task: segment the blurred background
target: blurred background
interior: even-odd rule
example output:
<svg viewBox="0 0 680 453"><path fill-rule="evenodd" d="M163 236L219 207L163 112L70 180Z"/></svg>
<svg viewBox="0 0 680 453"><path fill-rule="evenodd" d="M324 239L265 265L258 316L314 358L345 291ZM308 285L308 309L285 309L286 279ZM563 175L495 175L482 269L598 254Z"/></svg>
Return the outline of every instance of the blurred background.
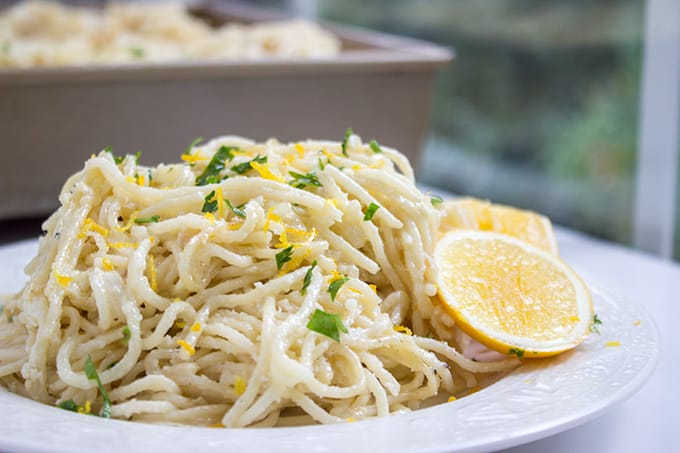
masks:
<svg viewBox="0 0 680 453"><path fill-rule="evenodd" d="M633 179L636 153L644 2L637 0L592 1L588 0L322 0L316 1L256 0L261 3L327 19L425 39L451 46L457 52L454 63L439 73L432 108L432 126L418 174L423 183L453 191L535 209L546 213L557 223L622 243L632 242Z"/></svg>
<svg viewBox="0 0 680 453"><path fill-rule="evenodd" d="M637 207L636 203L663 209L677 226L675 208L677 196L666 194L662 203L655 199L635 200L638 152L646 12L653 1L633 0L298 0L256 0L260 4L290 10L298 14L426 39L455 49L455 62L438 74L432 109L432 125L418 173L422 183L448 190L542 211L558 223L608 240L649 249L655 253L680 259L680 230L675 226L672 240L660 245L642 235L659 235L658 219L635 219L653 213L653 208ZM673 165L673 173L677 175L677 158L661 164ZM649 25L661 29L662 23Z"/></svg>
<svg viewBox="0 0 680 453"><path fill-rule="evenodd" d="M437 72L430 112L430 125L416 173L420 183L444 191L475 196L539 211L551 217L555 223L626 245L634 245L663 256L680 259L680 231L677 219L677 129L672 154L676 157L659 165L672 167L673 191L659 203L652 191L643 201L635 197L640 194L641 117L646 44L649 39L649 4L656 0L331 0L253 0L248 3L301 16L427 40L454 49L455 61ZM646 242L644 237L657 234L653 228L640 232L644 226L655 226L654 211L662 210L671 231L663 244ZM654 180L654 173L646 172L647 184Z"/></svg>

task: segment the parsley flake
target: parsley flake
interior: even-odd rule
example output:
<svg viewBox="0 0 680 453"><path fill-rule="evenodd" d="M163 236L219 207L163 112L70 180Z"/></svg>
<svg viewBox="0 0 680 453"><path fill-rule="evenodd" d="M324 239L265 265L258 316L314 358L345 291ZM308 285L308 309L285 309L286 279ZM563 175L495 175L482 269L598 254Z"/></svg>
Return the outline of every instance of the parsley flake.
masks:
<svg viewBox="0 0 680 453"><path fill-rule="evenodd" d="M84 370L86 375L89 380L95 380L103 399L103 405L101 415L102 418L110 418L111 403L107 393L102 383L98 374L95 366L90 356L88 356L85 362Z"/></svg>
<svg viewBox="0 0 680 453"><path fill-rule="evenodd" d="M292 258L293 250L294 246L291 245L275 255L277 267L276 269L280 271L285 263L289 262Z"/></svg>
<svg viewBox="0 0 680 453"><path fill-rule="evenodd" d="M348 330L344 325L339 315L328 313L318 309L316 309L306 327L310 330L326 336L340 343L340 331L348 334Z"/></svg>
<svg viewBox="0 0 680 453"><path fill-rule="evenodd" d="M68 411L77 412L80 407L80 406L71 399L58 403L57 407Z"/></svg>
<svg viewBox="0 0 680 453"><path fill-rule="evenodd" d="M130 47L129 50L132 56L136 59L141 59L143 58L145 54L145 50L143 48L139 47Z"/></svg>
<svg viewBox="0 0 680 453"><path fill-rule="evenodd" d="M206 213L213 213L218 210L217 201L215 198L215 192L213 189L204 199L204 203L202 207L201 212Z"/></svg>
<svg viewBox="0 0 680 453"><path fill-rule="evenodd" d="M374 203L370 203L370 204L366 210L363 220L366 221L370 221L373 217L378 209L380 208L380 206Z"/></svg>
<svg viewBox="0 0 680 453"><path fill-rule="evenodd" d="M348 128L345 133L343 141L341 146L343 155L348 156L347 150L347 146L349 138L350 138L353 133L353 132L352 128Z"/></svg>
<svg viewBox="0 0 680 453"><path fill-rule="evenodd" d="M238 174L244 174L252 169L251 163L255 162L261 164L267 163L267 156L262 156L257 155L256 157L249 161L241 163L231 167L231 170Z"/></svg>
<svg viewBox="0 0 680 453"><path fill-rule="evenodd" d="M433 194L430 198L431 203L434 207L435 206L442 203L443 201L442 197L434 195Z"/></svg>
<svg viewBox="0 0 680 453"><path fill-rule="evenodd" d="M383 151L382 149L376 140L372 140L369 142L369 146L373 152L377 154L379 153L383 153Z"/></svg>
<svg viewBox="0 0 680 453"><path fill-rule="evenodd" d="M129 326L125 326L122 330L122 333L123 337L121 340L121 342L125 345L127 345L131 337L131 332Z"/></svg>
<svg viewBox="0 0 680 453"><path fill-rule="evenodd" d="M157 215L152 215L152 216L144 218L135 218L134 223L138 224L142 224L155 223L159 221L161 216Z"/></svg>
<svg viewBox="0 0 680 453"><path fill-rule="evenodd" d="M312 274L314 269L317 265L317 261L315 260L307 271L304 277L303 281L303 285L301 289L301 294L303 295L305 294L308 287L311 283Z"/></svg>
<svg viewBox="0 0 680 453"><path fill-rule="evenodd" d="M114 155L113 150L111 146L108 146L104 148L103 151L106 152L110 153L113 159L115 164L118 165L122 163L124 159L124 157Z"/></svg>
<svg viewBox="0 0 680 453"><path fill-rule="evenodd" d="M517 348L510 348L508 352L510 354L515 355L519 358L521 358L524 356L525 352L523 349Z"/></svg>
<svg viewBox="0 0 680 453"><path fill-rule="evenodd" d="M203 137L199 137L197 138L196 138L190 143L186 149L183 154L186 155L192 154L191 153L192 149L196 147L198 144L204 140Z"/></svg>
<svg viewBox="0 0 680 453"><path fill-rule="evenodd" d="M319 169L323 171L325 168L325 166L321 157L318 158L318 163Z"/></svg>
<svg viewBox="0 0 680 453"><path fill-rule="evenodd" d="M206 168L202 174L196 178L196 185L203 185L217 183L226 178L228 176L220 177L220 173L225 167L225 161L231 161L234 157L232 151L240 149L237 147L221 146L218 151L214 154Z"/></svg>
<svg viewBox="0 0 680 453"><path fill-rule="evenodd" d="M599 318L597 314L594 314L593 320L590 327L590 332L597 333L599 336L600 332L597 326L603 324L603 323Z"/></svg>
<svg viewBox="0 0 680 453"><path fill-rule="evenodd" d="M233 206L231 202L227 199L225 202L235 215L241 218L246 218L246 212L242 209L245 205L245 203L238 206Z"/></svg>
<svg viewBox="0 0 680 453"><path fill-rule="evenodd" d="M335 300L337 294L342 285L344 285L350 279L347 277L339 277L331 282L328 288L328 292L329 292L331 296L331 300Z"/></svg>
<svg viewBox="0 0 680 453"><path fill-rule="evenodd" d="M297 172L290 171L289 173L294 179L288 182L288 184L296 188L301 189L309 185L317 187L321 187L322 186L314 172L310 172L306 174L297 173Z"/></svg>

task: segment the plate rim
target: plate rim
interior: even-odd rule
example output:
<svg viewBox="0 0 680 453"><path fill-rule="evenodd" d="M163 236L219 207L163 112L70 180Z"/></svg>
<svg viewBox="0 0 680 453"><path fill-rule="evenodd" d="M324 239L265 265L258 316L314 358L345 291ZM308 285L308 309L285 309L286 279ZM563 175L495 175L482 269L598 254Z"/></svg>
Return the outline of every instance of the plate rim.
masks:
<svg viewBox="0 0 680 453"><path fill-rule="evenodd" d="M590 421L629 398L647 382L656 368L660 353L661 341L658 327L646 309L628 298L596 284L588 276L583 275L595 297L608 298L620 311L640 321L644 328L637 331L639 335L646 335L653 347L643 365L637 368L633 377L604 398L600 398L578 409L547 420L539 425L534 424L508 434L500 431L489 438L482 439L474 438L453 443L440 436L438 441L429 443L421 448L411 448L407 451L425 453L445 451L470 452L513 447L554 435ZM201 436L210 433L208 441L212 442L206 452L231 446L230 437L242 443L253 437L250 433L265 434L276 434L275 438L301 434L308 438L326 431L332 431L336 437L343 437L356 432L359 425L365 431L374 429L383 430L397 417L406 422L426 418L444 404L403 414L395 414L382 418L375 418L357 423L330 425L317 425L294 427L227 429L230 435L214 444L212 433L221 431L209 428L150 424L117 420L107 420L94 417L86 418L68 412L58 413L57 409L11 393L5 387L0 387L0 407L7 400L19 399L41 413L47 413L45 422L55 418L68 421L70 417L76 417L64 426L69 426L74 423L82 428L110 431L110 435L122 434L126 431L170 432L168 441L194 433ZM0 417L0 450L43 452L72 451L91 451L91 447L75 448L72 444L66 447L49 444L39 436L15 438L12 434L12 424L7 425L8 413L2 410ZM38 241L34 238L0 245L0 272L5 272L8 265L4 262L6 255L24 254L24 265L31 256L26 253L36 249ZM374 451L361 445L347 444L343 448L350 446L356 451ZM505 377L516 376L527 368L526 364L514 370ZM278 443L275 448L277 452L289 451L291 446ZM273 445L250 444L260 450L266 450ZM466 404L472 404L476 398L474 394L458 401L468 400ZM314 447L309 451L327 451L327 447ZM296 450L301 447L297 445L291 448ZM179 451L170 447L167 451ZM0 281L5 277L0 273Z"/></svg>

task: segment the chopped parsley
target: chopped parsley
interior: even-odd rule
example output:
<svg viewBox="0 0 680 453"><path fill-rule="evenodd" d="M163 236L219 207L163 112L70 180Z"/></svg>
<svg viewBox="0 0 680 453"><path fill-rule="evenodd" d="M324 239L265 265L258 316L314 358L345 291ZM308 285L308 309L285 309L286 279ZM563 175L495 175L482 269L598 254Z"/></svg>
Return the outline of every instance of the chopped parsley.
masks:
<svg viewBox="0 0 680 453"><path fill-rule="evenodd" d="M125 345L127 345L131 337L131 332L129 326L125 326L122 330L122 333L123 337L121 340L121 342Z"/></svg>
<svg viewBox="0 0 680 453"><path fill-rule="evenodd" d="M590 327L590 332L600 334L599 328L596 326L603 324L603 323L599 318L597 314L594 314L593 320Z"/></svg>
<svg viewBox="0 0 680 453"><path fill-rule="evenodd" d="M311 283L312 274L314 269L317 265L317 261L315 260L307 271L304 277L303 281L303 285L301 289L301 294L303 295L305 294L308 287Z"/></svg>
<svg viewBox="0 0 680 453"><path fill-rule="evenodd" d="M277 267L276 269L280 271L285 263L289 262L292 258L293 250L294 246L291 245L275 255Z"/></svg>
<svg viewBox="0 0 680 453"><path fill-rule="evenodd" d="M135 218L134 223L138 224L142 224L155 223L159 221L161 216L157 215L152 215L152 216L144 218Z"/></svg>
<svg viewBox="0 0 680 453"><path fill-rule="evenodd" d="M339 315L328 313L318 309L316 309L306 327L310 330L326 336L338 342L340 341L340 331L348 334L348 330L344 325Z"/></svg>
<svg viewBox="0 0 680 453"><path fill-rule="evenodd" d="M289 173L294 179L288 182L288 184L296 188L301 189L309 185L317 187L321 187L322 186L318 179L316 175L313 171L306 174L297 173L297 172L290 171Z"/></svg>
<svg viewBox="0 0 680 453"><path fill-rule="evenodd" d="M141 59L144 58L145 52L143 48L137 47L131 47L129 50L132 56L137 59Z"/></svg>
<svg viewBox="0 0 680 453"><path fill-rule="evenodd" d="M349 278L342 276L344 277L339 277L331 282L328 288L328 292L330 293L332 301L333 300L334 301L338 292L342 285L344 285L348 280L349 282Z"/></svg>
<svg viewBox="0 0 680 453"><path fill-rule="evenodd" d="M142 154L142 151L137 151L134 156L135 160L135 164L137 165L139 164L139 160Z"/></svg>
<svg viewBox="0 0 680 453"><path fill-rule="evenodd" d="M85 366L84 370L86 375L89 380L95 380L103 399L103 405L101 415L101 417L106 418L110 418L111 403L107 393L100 379L95 366L90 356L88 356L85 362Z"/></svg>
<svg viewBox="0 0 680 453"><path fill-rule="evenodd" d="M115 361L111 363L104 369L108 370L112 368L119 363L119 361Z"/></svg>
<svg viewBox="0 0 680 453"><path fill-rule="evenodd" d="M245 205L245 203L238 206L233 206L231 202L227 199L225 202L235 215L242 218L246 218L246 212L242 209Z"/></svg>
<svg viewBox="0 0 680 453"><path fill-rule="evenodd" d="M118 156L115 155L111 146L108 146L104 148L103 151L106 152L110 153L116 165L123 163L124 157Z"/></svg>
<svg viewBox="0 0 680 453"><path fill-rule="evenodd" d="M206 213L214 213L218 208L218 203L215 197L215 192L213 189L204 199L204 203L202 207L201 212Z"/></svg>
<svg viewBox="0 0 680 453"><path fill-rule="evenodd" d="M435 206L443 202L443 201L442 197L436 195L432 195L430 198L431 203L434 207Z"/></svg>
<svg viewBox="0 0 680 453"><path fill-rule="evenodd" d="M193 148L197 146L198 144L204 140L203 137L200 137L196 138L190 143L186 149L183 154L186 155L190 155Z"/></svg>
<svg viewBox="0 0 680 453"><path fill-rule="evenodd" d="M252 169L251 163L254 162L261 164L267 163L267 156L262 156L257 155L256 157L249 161L231 167L231 170L238 174L244 174Z"/></svg>
<svg viewBox="0 0 680 453"><path fill-rule="evenodd" d="M225 167L225 161L231 161L234 157L232 151L240 149L237 147L221 146L218 151L214 154L204 172L196 178L196 185L203 185L217 183L226 178L228 176L220 177L220 173ZM193 147L193 142L190 147Z"/></svg>
<svg viewBox="0 0 680 453"><path fill-rule="evenodd" d="M348 156L347 150L347 146L349 139L353 133L353 132L352 128L348 128L345 133L343 141L341 146L343 155Z"/></svg>
<svg viewBox="0 0 680 453"><path fill-rule="evenodd" d="M69 399L58 404L57 406L62 409L69 411L76 412L78 412L80 406L71 399Z"/></svg>
<svg viewBox="0 0 680 453"><path fill-rule="evenodd" d="M524 356L525 352L523 349L517 348L510 348L508 352L510 354L515 355L519 358L521 358Z"/></svg>
<svg viewBox="0 0 680 453"><path fill-rule="evenodd" d="M369 142L369 146L374 153L383 153L383 151L382 149L376 140L372 140Z"/></svg>
<svg viewBox="0 0 680 453"><path fill-rule="evenodd" d="M325 166L321 157L318 158L318 163L319 169L323 171L325 168Z"/></svg>
<svg viewBox="0 0 680 453"><path fill-rule="evenodd" d="M376 212L380 207L380 206L374 203L370 203L370 204L366 210L364 216L363 220L365 221L369 221L372 219Z"/></svg>

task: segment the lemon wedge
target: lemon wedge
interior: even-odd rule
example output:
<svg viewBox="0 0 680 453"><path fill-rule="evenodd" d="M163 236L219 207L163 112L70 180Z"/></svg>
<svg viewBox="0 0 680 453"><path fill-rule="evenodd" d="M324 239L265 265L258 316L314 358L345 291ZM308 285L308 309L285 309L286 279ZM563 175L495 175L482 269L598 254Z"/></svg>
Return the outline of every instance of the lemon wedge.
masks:
<svg viewBox="0 0 680 453"><path fill-rule="evenodd" d="M468 197L448 201L442 204L440 232L443 234L453 229L466 229L486 231L493 231L510 235L534 245L550 253L558 255L557 243L550 220L546 217L534 212L503 205L494 204L487 201Z"/></svg>
<svg viewBox="0 0 680 453"><path fill-rule="evenodd" d="M443 235L435 246L434 259L438 269L438 296L445 308L463 331L487 347L502 353L516 355L521 358L543 357L557 354L576 346L587 337L593 317L593 308L590 292L579 276L556 255L515 237L496 232L455 229Z"/></svg>

